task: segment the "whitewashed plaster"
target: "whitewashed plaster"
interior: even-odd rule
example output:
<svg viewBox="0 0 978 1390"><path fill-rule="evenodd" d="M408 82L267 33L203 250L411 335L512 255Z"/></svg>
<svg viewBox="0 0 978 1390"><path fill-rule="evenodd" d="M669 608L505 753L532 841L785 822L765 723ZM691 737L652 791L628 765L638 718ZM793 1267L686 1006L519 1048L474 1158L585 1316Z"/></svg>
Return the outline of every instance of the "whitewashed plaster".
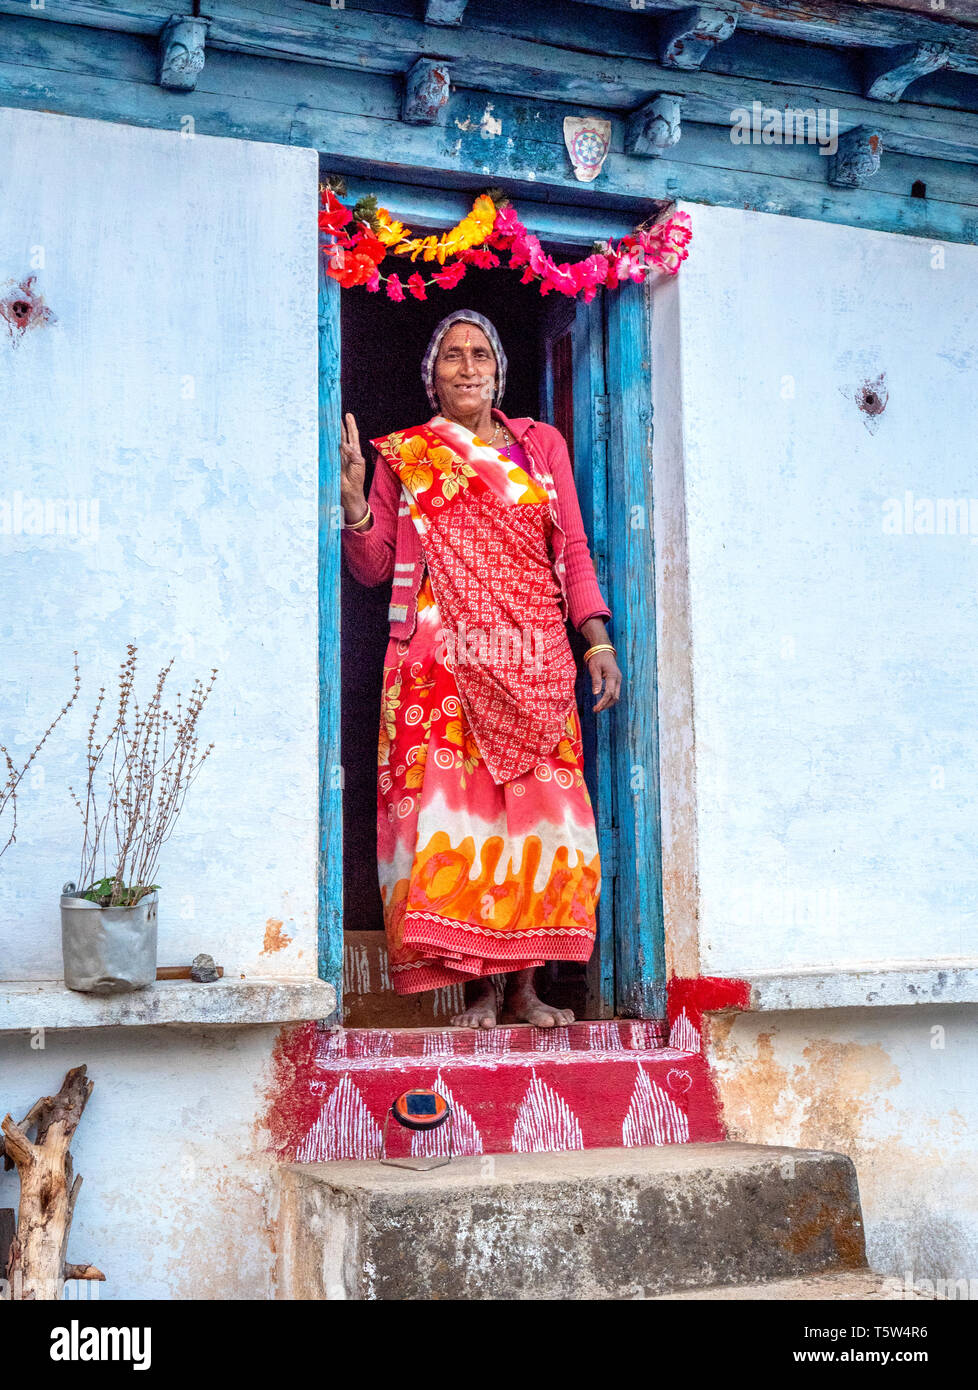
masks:
<svg viewBox="0 0 978 1390"><path fill-rule="evenodd" d="M0 184L18 194L0 199L0 282L31 274L58 322L29 331L16 347L0 324L0 387L5 422L0 447L0 503L23 497L98 502L97 535L0 534L0 739L24 754L71 690L72 649L79 649L82 700L52 737L21 797L18 843L0 860L0 978L55 978L61 975L58 899L62 884L77 875L81 825L67 788L80 778L85 729L100 683L111 684L130 640L139 646L144 695L162 664L174 656L173 690L217 666L220 674L199 730L215 746L160 862L160 962L176 965L205 950L236 975L315 975L317 832L317 156L312 150L205 137L155 130L0 108Z"/></svg>
<svg viewBox="0 0 978 1390"><path fill-rule="evenodd" d="M726 975L861 962L967 958L978 954L978 749L973 734L978 665L978 500L966 534L886 534L886 500L978 499L973 443L978 436L978 247L931 242L892 234L720 208L692 206L693 242L680 276L654 293L656 524L666 913L674 969ZM876 417L859 408L859 392L882 375L889 399Z"/></svg>

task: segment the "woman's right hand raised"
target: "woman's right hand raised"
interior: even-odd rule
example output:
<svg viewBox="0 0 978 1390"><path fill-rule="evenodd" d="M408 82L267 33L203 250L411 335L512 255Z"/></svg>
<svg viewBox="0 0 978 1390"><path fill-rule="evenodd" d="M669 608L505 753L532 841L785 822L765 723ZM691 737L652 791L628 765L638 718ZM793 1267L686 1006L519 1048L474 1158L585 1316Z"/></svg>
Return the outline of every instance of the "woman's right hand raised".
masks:
<svg viewBox="0 0 978 1390"><path fill-rule="evenodd" d="M342 436L340 446L341 470L341 500L347 524L353 524L364 517L368 511L365 495L365 462L361 449L356 421L352 413L347 413L342 422Z"/></svg>

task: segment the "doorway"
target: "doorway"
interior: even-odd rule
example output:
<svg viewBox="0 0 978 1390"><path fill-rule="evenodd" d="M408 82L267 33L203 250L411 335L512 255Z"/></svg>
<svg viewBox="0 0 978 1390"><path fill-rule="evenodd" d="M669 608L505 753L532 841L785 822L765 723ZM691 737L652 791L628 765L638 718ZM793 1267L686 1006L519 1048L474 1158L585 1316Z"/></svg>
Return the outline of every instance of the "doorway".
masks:
<svg viewBox="0 0 978 1390"><path fill-rule="evenodd" d="M537 284L523 285L511 270L471 271L455 291L432 290L430 300L395 302L360 289L324 296L337 319L340 372L330 396L333 411L355 414L367 464L367 489L371 480L370 438L427 419L431 412L420 376L420 364L434 325L453 308L471 307L494 321L510 360L503 407L510 416L532 416L556 424L569 444L581 509L601 587L614 616L610 626L629 685L628 661L650 645L654 672L654 624L632 633L636 577L646 595L639 616L643 622L653 611L648 463L650 388L639 338L645 327L645 299L627 288L587 304L540 295ZM654 683L629 690L616 710L594 718L589 683L583 674L577 692L585 745L585 773L595 808L602 868L597 942L589 964L551 963L541 993L585 1019L665 1016L657 830L657 765L648 735L654 735L654 707L634 715L654 694ZM323 612L325 627L339 627L339 762L342 768L342 934L347 946L347 995L367 956L382 955L383 919L376 870L376 755L382 669L388 637L389 586L364 588L331 555L336 581L336 613ZM355 1008L347 1021L376 1028L448 1021L405 1012L404 999L389 992L364 1013ZM581 247L546 247L563 258L577 258ZM579 658L586 644L569 625L569 637ZM369 990L385 985L382 971L373 974ZM648 660L638 660L640 682L649 676ZM629 408L637 414L629 424L620 415ZM442 1013L458 1007L455 999L444 1003ZM633 582L619 565L628 563ZM621 532L626 519L634 534Z"/></svg>

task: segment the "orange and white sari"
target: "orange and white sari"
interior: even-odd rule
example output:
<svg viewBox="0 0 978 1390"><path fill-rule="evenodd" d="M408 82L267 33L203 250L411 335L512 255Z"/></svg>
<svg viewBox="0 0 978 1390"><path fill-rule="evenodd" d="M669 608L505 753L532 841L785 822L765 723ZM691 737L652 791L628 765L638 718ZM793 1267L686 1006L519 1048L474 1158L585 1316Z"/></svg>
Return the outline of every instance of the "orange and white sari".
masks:
<svg viewBox="0 0 978 1390"><path fill-rule="evenodd" d="M417 626L409 640L391 638L385 662L378 758L378 863L392 978L397 993L410 993L559 959L585 961L593 950L600 872L594 816L584 778L580 722L574 698L575 664L566 635L548 547L555 506L552 479L535 477L458 424L437 415L427 424L371 441L397 476L419 533L427 567L419 595Z"/></svg>

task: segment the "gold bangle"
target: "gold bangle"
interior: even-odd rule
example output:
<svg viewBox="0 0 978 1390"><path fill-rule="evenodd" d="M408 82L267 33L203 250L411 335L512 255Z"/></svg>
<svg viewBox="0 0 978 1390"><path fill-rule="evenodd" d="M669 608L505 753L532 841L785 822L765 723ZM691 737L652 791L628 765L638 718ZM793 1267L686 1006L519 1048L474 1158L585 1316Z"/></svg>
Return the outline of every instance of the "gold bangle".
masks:
<svg viewBox="0 0 978 1390"><path fill-rule="evenodd" d="M584 654L583 659L585 663L589 661L592 656L602 651L610 651L617 657L617 650L611 643L604 643L602 644L596 644L589 648Z"/></svg>
<svg viewBox="0 0 978 1390"><path fill-rule="evenodd" d="M372 513L368 503L367 513L358 522L351 524L344 522L343 530L358 531L364 528L372 520Z"/></svg>

